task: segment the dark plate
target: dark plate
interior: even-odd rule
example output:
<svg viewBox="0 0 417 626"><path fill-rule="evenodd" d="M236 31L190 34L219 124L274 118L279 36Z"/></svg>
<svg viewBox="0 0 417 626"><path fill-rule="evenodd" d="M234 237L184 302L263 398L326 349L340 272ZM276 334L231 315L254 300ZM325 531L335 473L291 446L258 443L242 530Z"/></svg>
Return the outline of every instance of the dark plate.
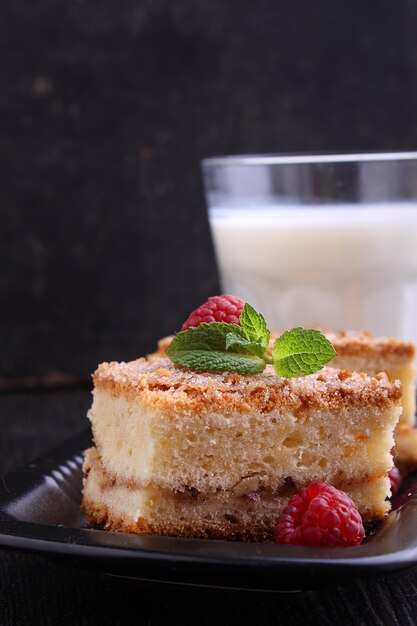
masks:
<svg viewBox="0 0 417 626"><path fill-rule="evenodd" d="M89 527L80 511L82 450L90 445L90 434L86 432L71 440L22 470L9 474L0 481L0 545L8 548L34 552L117 576L150 581L245 589L272 590L307 589L339 582L348 578L382 573L401 569L417 564L417 497L412 497L399 509L392 512L367 543L359 547L342 549L298 547L210 540L197 540L162 537L141 537L119 533L113 533Z"/></svg>

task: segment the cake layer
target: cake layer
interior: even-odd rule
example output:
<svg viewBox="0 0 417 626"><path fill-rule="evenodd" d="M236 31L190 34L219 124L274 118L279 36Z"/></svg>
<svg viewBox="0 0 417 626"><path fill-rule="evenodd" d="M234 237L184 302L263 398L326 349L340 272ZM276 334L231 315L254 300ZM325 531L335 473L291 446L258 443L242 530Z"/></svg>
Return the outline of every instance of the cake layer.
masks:
<svg viewBox="0 0 417 626"><path fill-rule="evenodd" d="M237 495L230 491L219 491L213 494L206 494L191 490L179 492L151 487L137 487L111 479L102 468L97 451L93 448L86 452L83 501L82 507L90 522L102 524L111 530L143 534L217 538L262 541L272 540L276 519L296 489L287 486L275 493L270 490L263 490ZM355 502L365 522L382 519L390 504L384 499L389 491L389 479L385 475L370 481L364 481L358 485L339 485Z"/></svg>
<svg viewBox="0 0 417 626"><path fill-rule="evenodd" d="M337 331L329 329L322 329L322 331L333 345L337 353L336 357L329 365L334 368L345 369L349 371L365 372L369 375L374 376L380 372L385 372L391 381L400 380L403 391L402 401L403 411L400 418L400 424L414 425L416 409L415 366L415 347L413 343L393 338L374 338L370 332L342 331ZM148 356L148 359L153 360L165 357L165 351L174 336L168 336L158 341L158 351ZM281 329L271 331L271 350L274 340L285 331ZM415 452L417 456L417 447Z"/></svg>
<svg viewBox="0 0 417 626"><path fill-rule="evenodd" d="M362 483L385 475L392 465L393 429L399 418L401 390L399 383L390 383L384 374L373 377L326 368L313 375L288 380L278 377L270 366L261 374L246 376L234 374L199 373L175 367L167 358L151 362L141 359L135 362L102 364L94 375L94 400L90 414L95 442L105 471L113 478L137 486L182 491L192 488L205 493L213 493L220 489L239 493L249 479L252 490L267 488L278 491L289 479L298 487L314 480L320 480L332 484Z"/></svg>

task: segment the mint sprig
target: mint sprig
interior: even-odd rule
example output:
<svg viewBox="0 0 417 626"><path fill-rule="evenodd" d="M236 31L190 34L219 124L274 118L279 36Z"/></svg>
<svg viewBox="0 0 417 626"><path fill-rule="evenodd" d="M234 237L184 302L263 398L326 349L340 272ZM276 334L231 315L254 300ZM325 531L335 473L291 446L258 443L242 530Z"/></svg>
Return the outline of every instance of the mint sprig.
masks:
<svg viewBox="0 0 417 626"><path fill-rule="evenodd" d="M243 374L252 374L262 372L267 364L271 364L279 375L287 377L302 376L313 373L321 368L336 356L336 351L330 342L320 331L298 327L283 333L274 343L271 356L267 351L270 335L264 317L249 304L245 303L239 319L240 325L221 322L202 323L198 326L178 333L166 350L167 355L175 364L199 371L237 372Z"/></svg>

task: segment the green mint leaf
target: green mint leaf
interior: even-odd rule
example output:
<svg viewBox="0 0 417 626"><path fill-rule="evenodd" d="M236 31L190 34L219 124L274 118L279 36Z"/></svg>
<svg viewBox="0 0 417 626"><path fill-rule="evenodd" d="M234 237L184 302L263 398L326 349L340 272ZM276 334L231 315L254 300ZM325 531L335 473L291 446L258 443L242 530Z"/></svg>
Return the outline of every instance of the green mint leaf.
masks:
<svg viewBox="0 0 417 626"><path fill-rule="evenodd" d="M265 348L259 343L253 342L243 338L239 336L234 333L228 333L226 336L226 350L239 353L245 353L254 354L263 359L265 352Z"/></svg>
<svg viewBox="0 0 417 626"><path fill-rule="evenodd" d="M170 352L174 351L179 346L182 350L187 349L217 350L221 351L225 349L225 343L227 334L232 333L245 339L245 336L240 326L236 324L229 324L222 322L211 322L209 323L202 323L197 327L192 327L176 334L169 347Z"/></svg>
<svg viewBox="0 0 417 626"><path fill-rule="evenodd" d="M262 345L266 349L268 345L270 337L270 333L267 327L266 322L262 314L258 313L250 304L245 303L239 319L242 329L248 340Z"/></svg>
<svg viewBox="0 0 417 626"><path fill-rule="evenodd" d="M281 376L291 377L308 375L317 371L336 356L336 351L331 343L320 331L312 329L306 329L299 327L285 332L275 341L272 352L274 370Z"/></svg>
<svg viewBox="0 0 417 626"><path fill-rule="evenodd" d="M178 351L174 355L169 357L176 364L197 371L234 372L242 374L253 374L262 372L265 368L265 364L264 360L254 355L245 355L228 352L192 350Z"/></svg>
<svg viewBox="0 0 417 626"><path fill-rule="evenodd" d="M176 335L166 350L168 356L175 364L199 371L232 371L244 374L258 373L265 369L265 361L260 357L250 353L246 350L237 352L235 346L233 352L227 350L226 343L227 334L233 334L239 339L245 340L244 334L240 326L233 324L228 324L220 322L212 322L208 324L204 323L195 328L190 328Z"/></svg>

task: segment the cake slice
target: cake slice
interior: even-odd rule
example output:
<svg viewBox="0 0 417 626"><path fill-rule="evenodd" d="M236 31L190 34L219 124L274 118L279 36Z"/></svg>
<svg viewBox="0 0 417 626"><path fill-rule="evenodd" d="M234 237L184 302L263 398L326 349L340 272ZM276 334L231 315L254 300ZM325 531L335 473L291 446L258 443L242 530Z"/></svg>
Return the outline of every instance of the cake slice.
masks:
<svg viewBox="0 0 417 626"><path fill-rule="evenodd" d="M262 540L272 538L274 522L291 495L314 480L321 480L347 492L355 502L363 518L368 521L380 520L389 509L390 484L387 475L392 466L393 431L401 412L401 385L380 374L375 377L328 368L301 378L285 379L278 377L269 365L262 374L251 375L200 373L175 367L170 360L160 357L149 360L141 359L128 363L103 363L94 374L94 401L90 412L95 448L86 454L83 508L90 520L103 523L110 529L141 533Z"/></svg>

